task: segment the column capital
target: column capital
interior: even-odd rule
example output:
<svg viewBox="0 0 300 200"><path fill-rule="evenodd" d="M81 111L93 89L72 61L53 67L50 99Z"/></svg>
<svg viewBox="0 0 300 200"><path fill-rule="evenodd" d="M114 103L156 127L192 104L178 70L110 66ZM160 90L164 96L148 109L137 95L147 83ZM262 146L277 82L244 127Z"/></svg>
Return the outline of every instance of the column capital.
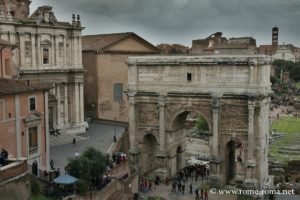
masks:
<svg viewBox="0 0 300 200"><path fill-rule="evenodd" d="M212 106L213 110L218 110L220 106L220 102L219 97L213 97L212 102Z"/></svg>
<svg viewBox="0 0 300 200"><path fill-rule="evenodd" d="M137 93L136 91L129 91L128 93L128 97L135 97Z"/></svg>
<svg viewBox="0 0 300 200"><path fill-rule="evenodd" d="M160 107L166 106L165 105L166 96L162 95L161 94L158 98L158 103Z"/></svg>
<svg viewBox="0 0 300 200"><path fill-rule="evenodd" d="M254 109L255 105L255 103L254 99L248 99L248 107L249 109L252 108Z"/></svg>
<svg viewBox="0 0 300 200"><path fill-rule="evenodd" d="M128 98L129 104L133 104L132 105L136 104L135 98L136 94L136 92L134 92L130 91L129 93L128 91Z"/></svg>

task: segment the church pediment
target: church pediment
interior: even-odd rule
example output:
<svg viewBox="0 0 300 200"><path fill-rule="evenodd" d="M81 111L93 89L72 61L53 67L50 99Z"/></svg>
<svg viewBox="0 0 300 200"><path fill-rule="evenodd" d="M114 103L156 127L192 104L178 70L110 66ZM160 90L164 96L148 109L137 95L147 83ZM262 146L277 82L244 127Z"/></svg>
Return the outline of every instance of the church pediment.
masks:
<svg viewBox="0 0 300 200"><path fill-rule="evenodd" d="M52 44L50 40L46 39L40 42L42 43L39 44L44 45L51 45Z"/></svg>
<svg viewBox="0 0 300 200"><path fill-rule="evenodd" d="M35 112L31 112L24 120L24 122L26 125L39 124L41 119L42 119L42 114L40 112L34 111Z"/></svg>
<svg viewBox="0 0 300 200"><path fill-rule="evenodd" d="M37 22L37 24L46 24L55 25L57 24L57 20L53 12L52 11L52 7L50 6L41 6L29 17Z"/></svg>

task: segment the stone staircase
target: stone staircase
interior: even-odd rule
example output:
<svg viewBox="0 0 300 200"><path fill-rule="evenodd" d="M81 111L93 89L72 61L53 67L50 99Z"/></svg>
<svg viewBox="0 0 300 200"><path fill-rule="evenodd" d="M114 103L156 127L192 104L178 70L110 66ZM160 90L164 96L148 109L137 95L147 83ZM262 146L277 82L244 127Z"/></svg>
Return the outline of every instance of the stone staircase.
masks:
<svg viewBox="0 0 300 200"><path fill-rule="evenodd" d="M85 140L89 138L87 135L87 137L79 136L81 135L70 134L63 132L62 132L58 135L59 134L54 135L50 135L50 147L56 146L60 145L69 144L73 142L73 138L77 139L76 140L76 142L83 140Z"/></svg>

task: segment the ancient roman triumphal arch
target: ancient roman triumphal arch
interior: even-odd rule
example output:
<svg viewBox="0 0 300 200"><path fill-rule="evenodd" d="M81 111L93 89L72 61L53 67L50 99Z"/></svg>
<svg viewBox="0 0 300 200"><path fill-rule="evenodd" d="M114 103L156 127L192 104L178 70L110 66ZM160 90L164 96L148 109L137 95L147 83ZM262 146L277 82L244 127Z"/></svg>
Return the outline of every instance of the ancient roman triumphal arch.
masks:
<svg viewBox="0 0 300 200"><path fill-rule="evenodd" d="M207 120L209 128L207 135L209 139L210 157L210 167L211 177L223 184L227 184L236 181L262 188L270 181L268 175L268 160L269 96L271 92L270 81L270 57L259 55L245 55L233 56L218 55L214 56L165 56L143 57L129 57L128 62L129 69L128 92L130 106L129 111L129 123L131 166L137 170L140 175L151 173L159 173L169 176L174 176L180 168L186 166L184 155L186 145L183 131L188 114L192 112L201 115Z"/></svg>

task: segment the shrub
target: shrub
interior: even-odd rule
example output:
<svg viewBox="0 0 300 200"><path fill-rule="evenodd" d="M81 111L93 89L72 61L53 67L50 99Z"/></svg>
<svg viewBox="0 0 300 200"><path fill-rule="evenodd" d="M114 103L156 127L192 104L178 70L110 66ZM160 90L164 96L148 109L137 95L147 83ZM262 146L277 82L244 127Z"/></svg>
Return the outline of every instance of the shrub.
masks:
<svg viewBox="0 0 300 200"><path fill-rule="evenodd" d="M78 181L76 181L75 186L75 190L78 195L82 195L82 196L86 194L88 190L88 186L87 182L81 179L78 179Z"/></svg>
<svg viewBox="0 0 300 200"><path fill-rule="evenodd" d="M30 178L31 187L31 191L32 195L37 195L41 193L40 185L39 184L36 178L32 176Z"/></svg>

